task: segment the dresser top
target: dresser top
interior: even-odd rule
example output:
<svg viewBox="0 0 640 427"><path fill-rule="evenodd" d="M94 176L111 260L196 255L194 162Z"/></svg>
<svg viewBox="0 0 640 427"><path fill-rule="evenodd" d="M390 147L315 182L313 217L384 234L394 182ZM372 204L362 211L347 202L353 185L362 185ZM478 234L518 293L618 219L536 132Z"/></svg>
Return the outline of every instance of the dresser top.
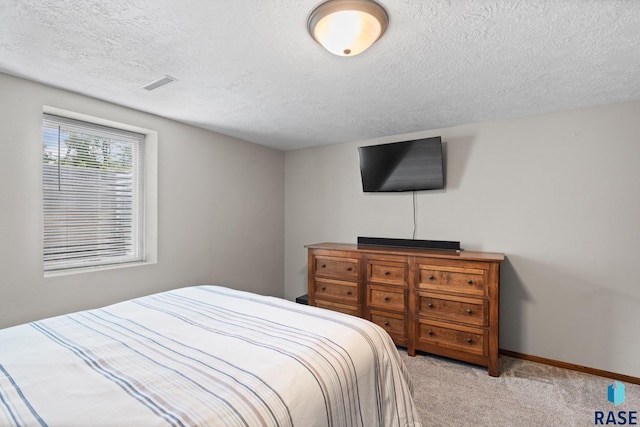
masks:
<svg viewBox="0 0 640 427"><path fill-rule="evenodd" d="M479 261L489 261L500 262L504 260L505 254L501 253L470 251L464 251L432 250L424 249L404 248L381 246L375 246L340 243L325 242L320 243L305 245L306 248L313 249L320 249L363 252L370 253L379 253L400 255L423 256L435 258L472 260Z"/></svg>

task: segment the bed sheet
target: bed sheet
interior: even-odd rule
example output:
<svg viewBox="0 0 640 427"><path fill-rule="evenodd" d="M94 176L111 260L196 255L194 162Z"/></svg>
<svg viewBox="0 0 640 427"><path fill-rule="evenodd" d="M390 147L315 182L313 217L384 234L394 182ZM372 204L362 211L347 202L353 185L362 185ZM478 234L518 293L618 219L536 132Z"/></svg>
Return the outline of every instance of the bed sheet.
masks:
<svg viewBox="0 0 640 427"><path fill-rule="evenodd" d="M105 307L52 318L0 330L0 426L8 426L250 426L336 426L420 426L412 400L410 378L391 339L384 330L366 320L322 309L218 286L193 286L143 297Z"/></svg>

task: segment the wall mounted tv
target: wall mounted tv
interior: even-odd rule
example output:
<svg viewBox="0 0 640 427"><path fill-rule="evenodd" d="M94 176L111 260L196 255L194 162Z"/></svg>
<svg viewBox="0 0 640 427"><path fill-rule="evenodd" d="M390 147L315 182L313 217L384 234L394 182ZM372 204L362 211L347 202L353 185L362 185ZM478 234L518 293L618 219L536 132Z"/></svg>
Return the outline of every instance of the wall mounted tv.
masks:
<svg viewBox="0 0 640 427"><path fill-rule="evenodd" d="M387 192L410 191L444 189L444 175L441 137L428 138L392 143L359 147L360 166L363 188L363 192Z"/></svg>

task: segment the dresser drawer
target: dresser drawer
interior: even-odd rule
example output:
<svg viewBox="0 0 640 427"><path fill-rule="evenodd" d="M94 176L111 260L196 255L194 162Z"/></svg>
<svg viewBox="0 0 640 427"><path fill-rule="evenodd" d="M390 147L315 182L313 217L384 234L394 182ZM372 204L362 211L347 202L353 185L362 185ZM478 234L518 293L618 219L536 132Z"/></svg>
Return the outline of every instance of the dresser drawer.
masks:
<svg viewBox="0 0 640 427"><path fill-rule="evenodd" d="M487 346L484 344L488 342L488 334L483 328L474 328L450 324L423 319L419 319L417 335L418 344L417 348L427 351L432 351L430 347L442 347L477 355L484 356L488 354Z"/></svg>
<svg viewBox="0 0 640 427"><path fill-rule="evenodd" d="M486 287L485 270L443 266L419 265L418 289L435 290L447 292L453 292L479 296L486 296Z"/></svg>
<svg viewBox="0 0 640 427"><path fill-rule="evenodd" d="M367 262L367 281L372 282L395 285L406 287L407 285L407 275L408 267L406 263L380 261L376 260L371 260Z"/></svg>
<svg viewBox="0 0 640 427"><path fill-rule="evenodd" d="M367 306L389 310L406 311L407 305L406 307L405 291L403 290L390 287L375 285L367 285Z"/></svg>
<svg viewBox="0 0 640 427"><path fill-rule="evenodd" d="M351 315L359 317L361 314L358 306L353 306L351 305L338 303L330 301L320 300L316 300L314 306Z"/></svg>
<svg viewBox="0 0 640 427"><path fill-rule="evenodd" d="M358 286L357 282L349 282L317 277L313 280L314 286L314 294L316 299L331 299L343 302L357 304L358 302Z"/></svg>
<svg viewBox="0 0 640 427"><path fill-rule="evenodd" d="M313 271L318 275L336 277L357 280L359 275L359 264L360 260L356 258L349 258L325 256L315 256L314 259Z"/></svg>
<svg viewBox="0 0 640 427"><path fill-rule="evenodd" d="M402 344L406 338L406 318L404 315L393 313L389 313L378 311L370 311L370 320L381 327L398 343Z"/></svg>
<svg viewBox="0 0 640 427"><path fill-rule="evenodd" d="M452 321L479 326L486 326L488 323L488 303L484 300L476 298L468 298L423 292L418 293L418 312L420 316L430 317L440 319L447 321Z"/></svg>

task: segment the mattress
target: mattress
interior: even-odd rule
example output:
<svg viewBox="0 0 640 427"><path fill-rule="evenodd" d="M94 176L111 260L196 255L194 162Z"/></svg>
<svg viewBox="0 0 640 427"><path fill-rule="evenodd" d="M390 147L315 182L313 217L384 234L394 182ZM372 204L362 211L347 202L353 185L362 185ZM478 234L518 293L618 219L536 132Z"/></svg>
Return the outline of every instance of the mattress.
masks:
<svg viewBox="0 0 640 427"><path fill-rule="evenodd" d="M411 381L393 342L385 331L366 320L314 307L217 286L193 286L143 297L101 308L56 317L0 330L0 426L302 426L364 426L420 426L411 395Z"/></svg>

